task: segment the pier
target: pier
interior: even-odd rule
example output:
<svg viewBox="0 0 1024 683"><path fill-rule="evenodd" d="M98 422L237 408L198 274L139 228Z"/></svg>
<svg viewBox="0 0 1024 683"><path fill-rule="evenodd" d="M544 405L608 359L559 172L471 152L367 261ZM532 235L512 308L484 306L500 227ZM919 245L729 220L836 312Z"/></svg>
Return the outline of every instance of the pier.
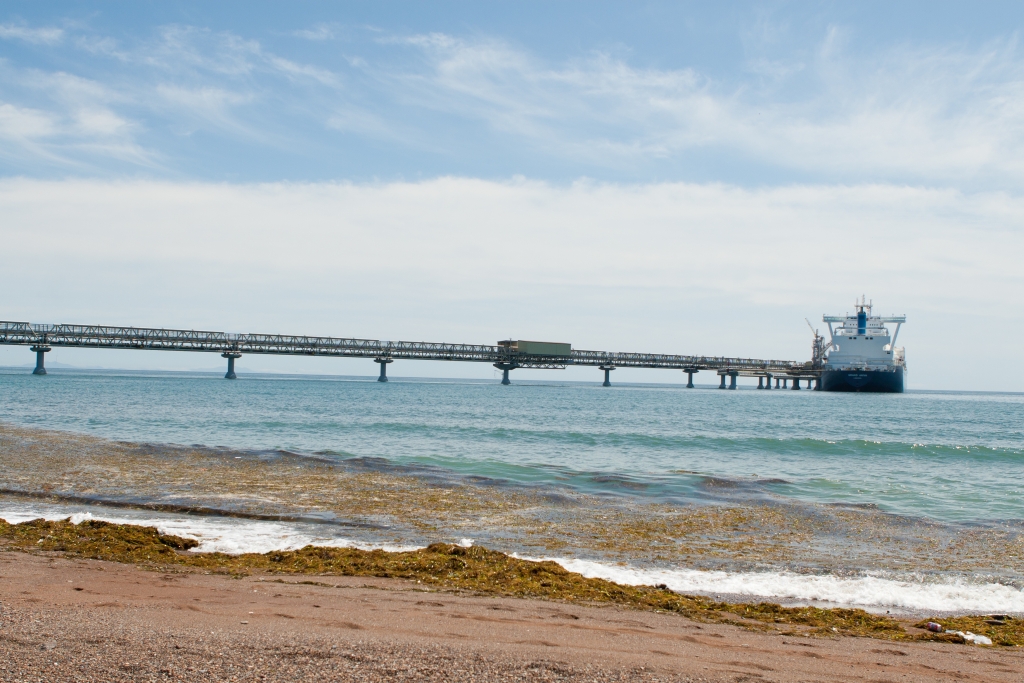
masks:
<svg viewBox="0 0 1024 683"><path fill-rule="evenodd" d="M729 357L598 351L574 349L568 344L506 340L490 345L374 340L368 339L262 334L237 334L208 331L64 324L50 325L0 321L0 344L29 346L36 355L35 375L45 375L45 354L56 347L155 350L218 353L227 360L226 379L235 379L234 362L244 354L259 354L361 358L371 359L380 365L379 382L387 382L387 365L397 360L421 360L487 363L502 371L502 384L510 384L509 372L519 368L564 369L569 366L591 366L603 372L603 386L611 386L610 373L617 368L677 369L687 374L687 387L693 388L693 375L704 370L719 374L721 389L735 389L737 377L757 377L759 389L772 389L772 378L776 388L785 388L790 381L793 389L800 389L802 379L806 388L818 388L821 371L819 363Z"/></svg>

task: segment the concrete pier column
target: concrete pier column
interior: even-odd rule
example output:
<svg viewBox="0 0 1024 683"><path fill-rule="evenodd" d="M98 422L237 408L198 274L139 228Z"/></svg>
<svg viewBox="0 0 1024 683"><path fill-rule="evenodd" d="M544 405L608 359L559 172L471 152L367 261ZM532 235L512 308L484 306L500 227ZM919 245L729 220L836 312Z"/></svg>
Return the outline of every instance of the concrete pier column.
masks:
<svg viewBox="0 0 1024 683"><path fill-rule="evenodd" d="M607 387L611 386L610 379L610 372L616 369L614 366L600 366L600 369L604 371L604 379L603 386Z"/></svg>
<svg viewBox="0 0 1024 683"><path fill-rule="evenodd" d="M788 378L783 378L782 381L782 388L785 389L788 387Z"/></svg>
<svg viewBox="0 0 1024 683"><path fill-rule="evenodd" d="M764 389L763 383L764 381L764 377L760 376L758 378L759 380L758 389Z"/></svg>
<svg viewBox="0 0 1024 683"><path fill-rule="evenodd" d="M694 388L693 379L693 375L699 371L695 369L688 369L684 371L689 375L686 386L688 388Z"/></svg>
<svg viewBox="0 0 1024 683"><path fill-rule="evenodd" d="M821 390L821 377L819 376L814 379L814 390L817 391Z"/></svg>
<svg viewBox="0 0 1024 683"><path fill-rule="evenodd" d="M228 359L228 365L227 372L225 375L225 379L230 379L232 380L237 378L234 367L235 359L240 358L242 354L235 352L226 352L222 353L222 357Z"/></svg>
<svg viewBox="0 0 1024 683"><path fill-rule="evenodd" d="M501 381L501 385L510 385L509 371L520 366L514 363L493 363L494 367L503 371L503 377Z"/></svg>
<svg viewBox="0 0 1024 683"><path fill-rule="evenodd" d="M44 354L50 351L51 347L44 345L37 345L30 347L30 350L36 353L36 365L32 374L37 375L46 375L47 373L45 367Z"/></svg>
<svg viewBox="0 0 1024 683"><path fill-rule="evenodd" d="M393 362L393 359L387 358L376 358L373 362L380 364L380 374L377 381L380 382L389 382L386 374L386 368L388 364Z"/></svg>
<svg viewBox="0 0 1024 683"><path fill-rule="evenodd" d="M726 389L726 373L721 373L720 376L721 380L720 384L719 389Z"/></svg>
<svg viewBox="0 0 1024 683"><path fill-rule="evenodd" d="M769 374L766 375L766 384L765 389L769 390L773 387L771 387L772 379L773 375L769 373Z"/></svg>
<svg viewBox="0 0 1024 683"><path fill-rule="evenodd" d="M731 390L735 390L737 387L737 377L738 373L734 372L730 372L730 384L728 388Z"/></svg>
<svg viewBox="0 0 1024 683"><path fill-rule="evenodd" d="M792 390L799 390L800 388L800 380L797 376L793 378L793 383Z"/></svg>

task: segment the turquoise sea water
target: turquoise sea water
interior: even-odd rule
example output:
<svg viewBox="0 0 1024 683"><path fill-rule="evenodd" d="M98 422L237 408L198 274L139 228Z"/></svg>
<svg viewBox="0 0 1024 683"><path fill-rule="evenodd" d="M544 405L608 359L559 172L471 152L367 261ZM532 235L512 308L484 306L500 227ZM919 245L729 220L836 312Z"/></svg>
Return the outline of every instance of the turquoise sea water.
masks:
<svg viewBox="0 0 1024 683"><path fill-rule="evenodd" d="M1024 395L939 392L880 395L744 389L735 391L669 386L617 386L461 381L376 381L328 377L250 376L231 382L212 374L57 371L39 378L19 369L0 371L0 421L25 426L74 431L119 440L189 444L383 458L395 463L437 466L456 474L571 487L581 491L636 496L675 503L769 496L812 502L873 506L895 513L956 522L1024 520Z"/></svg>
<svg viewBox="0 0 1024 683"><path fill-rule="evenodd" d="M650 385L616 385L546 382L451 381L266 375L247 375L230 382L218 374L56 370L42 378L19 369L0 369L0 422L19 431L0 446L0 516L11 521L73 515L145 523L202 540L202 550L263 551L312 543L404 548L438 540L480 542L501 550L551 558L576 571L627 583L664 583L677 590L853 605L876 609L1024 612L1024 394L925 392L885 395ZM444 481L471 491L459 513L429 527L356 507L309 507L305 495L344 496L353 472L388 473L425 482L416 496ZM75 438L50 443L61 458L40 457L23 467L26 428L53 430L145 445L142 459L88 467L93 447ZM220 476L240 462L265 463L263 472L301 482L267 496ZM158 463L182 458L176 446L199 446L211 470L193 479ZM67 477L78 457L91 478L84 489ZM727 514L700 522L700 509L745 512L735 524ZM218 508L244 515L228 518L205 512ZM188 515L168 511L167 503L187 507ZM317 480L325 462L336 474ZM591 525L596 519L611 519L606 530ZM668 517L678 526L656 527Z"/></svg>

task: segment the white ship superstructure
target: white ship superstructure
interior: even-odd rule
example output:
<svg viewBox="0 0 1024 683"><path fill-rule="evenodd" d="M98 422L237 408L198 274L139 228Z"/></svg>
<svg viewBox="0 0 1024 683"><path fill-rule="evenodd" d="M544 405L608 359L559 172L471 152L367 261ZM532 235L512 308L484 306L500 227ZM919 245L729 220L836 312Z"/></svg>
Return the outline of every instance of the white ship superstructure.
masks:
<svg viewBox="0 0 1024 683"><path fill-rule="evenodd" d="M872 304L863 297L855 305L856 314L843 316L823 316L823 321L828 324L830 336L823 365L822 390L830 391L903 392L906 366L904 348L894 346L901 326L906 320L906 316L872 316ZM887 324L896 323L896 328L891 337Z"/></svg>

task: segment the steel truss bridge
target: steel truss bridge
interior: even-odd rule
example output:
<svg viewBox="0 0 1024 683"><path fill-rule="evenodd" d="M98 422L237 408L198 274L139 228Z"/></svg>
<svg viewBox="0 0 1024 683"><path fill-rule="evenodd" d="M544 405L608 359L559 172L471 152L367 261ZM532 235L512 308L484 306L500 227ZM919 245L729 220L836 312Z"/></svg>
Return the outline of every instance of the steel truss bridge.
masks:
<svg viewBox="0 0 1024 683"><path fill-rule="evenodd" d="M731 379L729 388L735 388L736 376L767 378L769 388L773 377L778 381L792 380L798 389L800 379L815 380L821 375L818 363L708 356L593 351L572 349L568 355L544 355L521 353L507 345L482 345L263 334L237 334L208 331L62 324L50 325L0 321L0 344L29 346L37 355L36 374L45 374L44 354L56 347L157 350L219 353L228 360L227 378L234 379L234 360L244 354L263 354L368 358L380 364L380 380L386 381L386 365L399 359L490 363L504 372L502 382L507 384L509 371L518 368L564 369L568 366L593 366L605 371L605 385L609 385L609 372L619 367L677 369L688 373L688 386L692 386L692 374L703 370L715 372L721 376L721 388L726 388L726 377Z"/></svg>

